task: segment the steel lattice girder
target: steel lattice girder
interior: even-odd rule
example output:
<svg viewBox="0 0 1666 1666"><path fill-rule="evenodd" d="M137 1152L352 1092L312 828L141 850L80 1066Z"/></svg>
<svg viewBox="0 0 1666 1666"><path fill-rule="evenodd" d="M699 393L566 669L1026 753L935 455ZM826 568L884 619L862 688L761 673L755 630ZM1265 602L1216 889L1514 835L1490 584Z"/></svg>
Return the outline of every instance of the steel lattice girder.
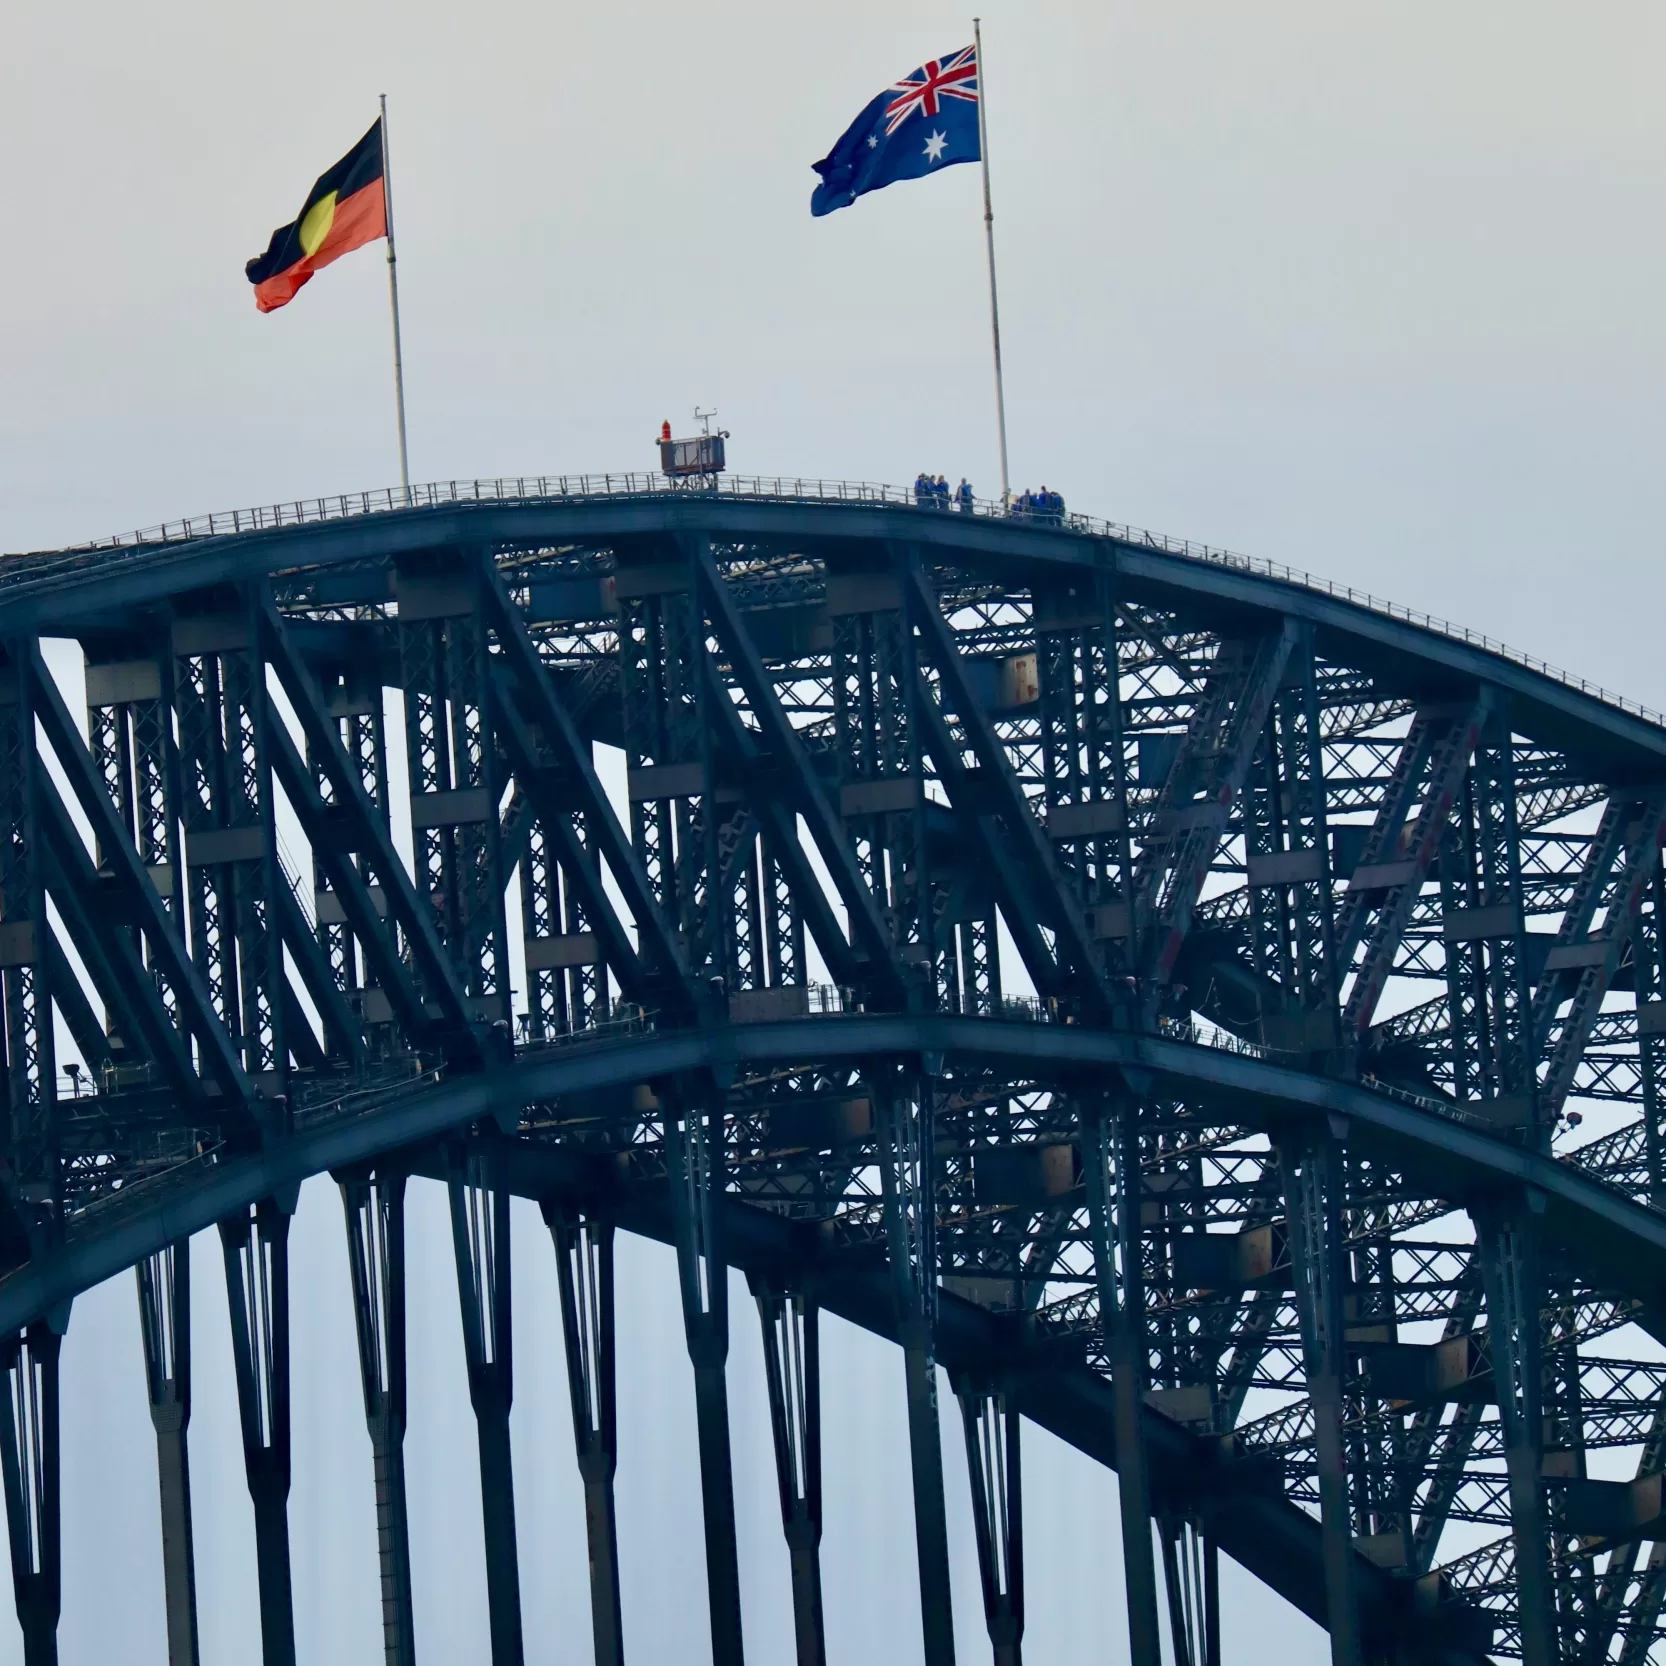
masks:
<svg viewBox="0 0 1666 1666"><path fill-rule="evenodd" d="M1666 1031L1660 918L1666 731L1497 655L1279 579L1100 536L901 508L650 494L426 509L127 553L30 558L0 572L1 706L10 739L0 891L9 1123L0 1180L0 1319L35 1394L56 1395L54 1330L78 1290L135 1262L154 1317L169 1245L219 1223L249 1323L284 1324L261 1292L295 1185L337 1171L359 1236L389 1254L404 1173L451 1183L486 1475L507 1474L508 1335L485 1326L509 1280L504 1186L541 1199L569 1256L601 1219L678 1244L699 1396L715 1655L738 1658L720 1313L711 1267L745 1267L779 1347L810 1300L902 1341L920 1386L934 1357L955 1371L973 1443L1018 1476L1014 1407L1108 1464L1142 1459L1123 1503L1236 1558L1332 1630L1339 1658L1651 1658L1666 1576L1637 1546L1664 1529L1662 1368L1628 1356L1627 1327L1666 1341L1666 1221L1653 1039ZM1023 1624L1017 1522L990 1479L979 1506L991 1638L1010 1651ZM803 1659L821 1625L806 1475L782 1476ZM495 1648L519 1646L511 1503L489 1525ZM175 1516L190 1503L169 1405L188 1402L189 1346L151 1392ZM268 1498L260 1538L269 1659L288 1618L287 1535ZM928 1652L947 1598L930 1528L942 1477L915 1461ZM614 1532L597 1409L577 1429L604 1575ZM38 647L43 636L80 640L88 663L86 741ZM377 1304L404 1276L360 1247L355 1276L364 1346L389 1348ZM276 1331L243 1362L252 1407L284 1403L288 1343ZM1640 1106L1575 1148L1558 1117L1578 1099ZM401 1462L381 1401L393 1355L365 1383L379 1476ZM12 1444L7 1476L55 1498L56 1454ZM409 1657L398 1544L388 1543L390 1658ZM412 790L390 795L385 732L402 711ZM191 1609L188 1534L168 1566L170 1628ZM1116 1102L1115 1170L1095 1192L1084 1169ZM90 1074L67 1085L53 1058L51 1004ZM617 1591L602 1581L596 1638L618 1646ZM1623 1453L1635 1482L1592 1480L1593 1451ZM1157 1647L1149 1558L1134 1651ZM802 1466L815 1434L786 1423L776 1447ZM581 1280L569 1336L602 1336ZM1443 1557L1456 1523L1494 1542ZM1173 1612L1186 1561L1164 1552Z"/></svg>

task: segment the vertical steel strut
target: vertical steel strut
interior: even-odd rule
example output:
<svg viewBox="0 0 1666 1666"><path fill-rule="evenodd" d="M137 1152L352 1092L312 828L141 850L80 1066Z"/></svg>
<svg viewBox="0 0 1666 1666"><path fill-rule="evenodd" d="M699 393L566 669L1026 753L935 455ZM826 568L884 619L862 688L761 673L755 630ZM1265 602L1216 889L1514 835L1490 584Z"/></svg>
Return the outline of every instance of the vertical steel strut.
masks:
<svg viewBox="0 0 1666 1666"><path fill-rule="evenodd" d="M938 1280L935 1208L934 1076L924 1068L911 1080L900 1071L875 1072L874 1091L880 1103L880 1157L884 1213L905 1372L925 1666L953 1666L954 1645L944 1483L937 1395L935 1340Z"/></svg>
<svg viewBox="0 0 1666 1666"><path fill-rule="evenodd" d="M692 551L678 551L674 560L648 567L621 566L613 581L620 610L620 690L633 840L660 910L681 931L690 970L704 978L728 976L726 904L721 878L721 835L734 804L719 802L714 759L715 725L707 683L705 622L695 589Z"/></svg>
<svg viewBox="0 0 1666 1666"><path fill-rule="evenodd" d="M667 1165L687 1344L694 1371L713 1666L741 1666L744 1652L726 1382L728 1337L727 1268L721 1241L724 1123L722 1089L693 1086L666 1090L665 1122Z"/></svg>
<svg viewBox="0 0 1666 1666"><path fill-rule="evenodd" d="M0 1087L5 1099L5 1123L1 1132L13 1198L26 1188L48 1207L35 1216L38 1227L52 1234L61 1215L62 1184L55 1036L47 958L50 935L46 903L46 865L40 802L46 782L35 744L35 706L25 650L18 644L8 644L10 663L0 675L0 922L0 1003L4 1003L0 1032Z"/></svg>
<svg viewBox="0 0 1666 1666"><path fill-rule="evenodd" d="M1213 1537L1201 1522L1166 1514L1160 1523L1166 1591L1173 1652L1177 1666L1220 1666L1218 1550Z"/></svg>
<svg viewBox="0 0 1666 1666"><path fill-rule="evenodd" d="M1524 1666L1554 1666L1559 1657L1548 1546L1548 1525L1542 1486L1544 1408L1543 1404L1542 1281L1531 1209L1524 1203L1491 1211L1477 1220L1482 1278L1488 1314L1488 1340L1504 1442Z"/></svg>
<svg viewBox="0 0 1666 1666"><path fill-rule="evenodd" d="M569 1213L546 1202L543 1210L555 1246L570 1400L578 1464L584 1487L595 1666L624 1666L614 1485L617 1460L614 1299L614 1222L606 1215Z"/></svg>
<svg viewBox="0 0 1666 1666"><path fill-rule="evenodd" d="M55 1666L58 1657L56 1633L61 1603L61 1524L59 1378L60 1328L37 1320L24 1331L8 1338L5 1344L6 1390L0 1413L0 1441L15 1602L24 1638L24 1666Z"/></svg>
<svg viewBox="0 0 1666 1666"><path fill-rule="evenodd" d="M1221 1612L1219 1578L1219 1547L1212 1528L1205 1522L1201 1544L1202 1576L1201 1602L1203 1619L1202 1666L1221 1666Z"/></svg>
<svg viewBox="0 0 1666 1666"><path fill-rule="evenodd" d="M1128 1095L1113 1103L1090 1091L1080 1101L1082 1153L1102 1325L1112 1377L1116 1452L1131 1661L1132 1666L1161 1666L1157 1589L1152 1545L1150 1489L1142 1426L1145 1381L1144 1284L1140 1259L1140 1187L1134 1101Z"/></svg>
<svg viewBox="0 0 1666 1666"><path fill-rule="evenodd" d="M969 1378L955 1383L963 1423L985 1617L995 1666L1021 1666L1024 1623L1021 1452L1021 1419L1005 1384Z"/></svg>
<svg viewBox="0 0 1666 1666"><path fill-rule="evenodd" d="M251 1208L220 1222L247 1481L254 1508L263 1660L266 1666L293 1666L296 1661L287 1503L291 1474L287 1239L291 1209L270 1196Z"/></svg>
<svg viewBox="0 0 1666 1666"><path fill-rule="evenodd" d="M332 980L344 999L356 1006L362 1022L338 1040L330 1036L326 1019L326 1041L339 1053L355 1062L363 1056L366 1037L386 1034L378 1026L392 1020L393 1011L365 993L374 983L373 956L354 931L352 908L356 898L339 893L334 879L344 865L361 881L374 872L363 852L324 851L315 846L312 854L315 931ZM387 758L382 682L379 667L349 662L320 671L327 682L328 720L331 732L355 770L364 796L385 829L388 823ZM329 769L310 735L305 735L305 764L321 804L332 797Z"/></svg>
<svg viewBox="0 0 1666 1666"><path fill-rule="evenodd" d="M1440 860L1442 924L1451 1017L1453 1086L1458 1099L1481 1101L1483 1114L1502 1126L1533 1127L1536 1123L1535 1045L1525 935L1514 749L1506 713L1495 709L1485 720L1469 779L1458 801L1457 826L1448 832Z"/></svg>
<svg viewBox="0 0 1666 1666"><path fill-rule="evenodd" d="M190 1240L183 1239L135 1265L150 1411L157 1442L165 1599L170 1666L196 1666L199 1656L187 1434L191 1410L190 1302Z"/></svg>
<svg viewBox="0 0 1666 1666"><path fill-rule="evenodd" d="M411 832L418 886L465 990L470 1020L507 1024L509 1014L504 903L505 886L498 813L501 796L501 762L496 742L489 634L481 608L477 572L470 567L445 567L400 570L398 645L405 709Z"/></svg>
<svg viewBox="0 0 1666 1666"><path fill-rule="evenodd" d="M911 1006L936 1004L937 956L932 886L928 863L917 649L910 632L901 583L894 571L828 574L826 605L833 632L831 667L834 723L841 767L839 808L863 878L890 930L900 959L909 968L907 998Z"/></svg>
<svg viewBox="0 0 1666 1666"><path fill-rule="evenodd" d="M1315 1425L1327 1615L1333 1666L1364 1666L1357 1616L1350 1490L1342 1435L1345 1358L1344 1341L1342 1183L1340 1153L1328 1130L1310 1130L1302 1137L1279 1147L1279 1159L1288 1211L1290 1249L1303 1352Z"/></svg>
<svg viewBox="0 0 1666 1666"><path fill-rule="evenodd" d="M172 630L176 708L179 729L193 960L203 971L213 1003L238 1048L243 1069L251 1079L267 1078L277 1090L264 1102L276 1115L290 1063L284 1032L285 966L277 911L290 883L279 859L269 731L274 722L256 624L263 594L252 586L232 611L175 620Z"/></svg>
<svg viewBox="0 0 1666 1666"><path fill-rule="evenodd" d="M782 1519L790 1557L797 1666L824 1666L826 1656L819 1553L822 1527L819 1348L819 1306L813 1292L781 1290L763 1277L752 1280L761 1326Z"/></svg>
<svg viewBox="0 0 1666 1666"><path fill-rule="evenodd" d="M1264 999L1260 1016L1262 1040L1285 1051L1314 1057L1334 1051L1336 1044L1336 942L1327 820L1321 714L1310 630L1303 629L1291 651L1279 691L1265 725L1243 808L1251 934L1257 968L1283 1000L1269 1011Z"/></svg>
<svg viewBox="0 0 1666 1666"><path fill-rule="evenodd" d="M407 1400L404 1174L380 1169L372 1176L341 1179L365 1415L372 1446L377 1519L385 1666L415 1666L414 1627L404 1453Z"/></svg>
<svg viewBox="0 0 1666 1666"><path fill-rule="evenodd" d="M1056 864L1085 915L1104 964L1125 977L1133 970L1131 909L1133 858L1130 839L1118 636L1113 586L1108 573L1073 576L1074 588L1036 589L1033 594L1046 825Z"/></svg>
<svg viewBox="0 0 1666 1666"><path fill-rule="evenodd" d="M1666 868L1656 864L1639 916L1634 961L1639 1038L1639 1068L1648 1201L1657 1209L1666 1207L1666 1129L1663 1124L1663 1102L1666 1098L1666 1052L1662 1038L1666 1031Z"/></svg>
<svg viewBox="0 0 1666 1666"><path fill-rule="evenodd" d="M449 1199L470 1396L477 1420L492 1666L521 1666L523 1648L510 1430L512 1391L511 1257L509 1196L494 1149L487 1148L456 1155L449 1171Z"/></svg>

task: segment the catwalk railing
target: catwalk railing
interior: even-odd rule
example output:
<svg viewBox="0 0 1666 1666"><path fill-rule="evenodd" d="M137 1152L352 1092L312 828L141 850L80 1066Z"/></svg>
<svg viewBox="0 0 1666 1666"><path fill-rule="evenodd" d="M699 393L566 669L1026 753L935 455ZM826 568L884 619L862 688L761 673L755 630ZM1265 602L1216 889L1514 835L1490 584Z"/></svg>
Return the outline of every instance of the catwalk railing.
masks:
<svg viewBox="0 0 1666 1666"><path fill-rule="evenodd" d="M1480 649L1664 728L1666 714L1472 628L1282 563L1072 511L1032 510L977 497L965 509L888 484L776 476L725 476L699 488L678 484L659 474L628 472L444 481L414 485L407 492L391 487L202 515L103 538L65 550L5 558L0 565L0 585L70 574L91 556L311 525L353 517L451 505L566 501L602 497L688 495L694 490L719 497L800 503L863 503L916 509L923 514L961 513L1102 537L1295 585Z"/></svg>

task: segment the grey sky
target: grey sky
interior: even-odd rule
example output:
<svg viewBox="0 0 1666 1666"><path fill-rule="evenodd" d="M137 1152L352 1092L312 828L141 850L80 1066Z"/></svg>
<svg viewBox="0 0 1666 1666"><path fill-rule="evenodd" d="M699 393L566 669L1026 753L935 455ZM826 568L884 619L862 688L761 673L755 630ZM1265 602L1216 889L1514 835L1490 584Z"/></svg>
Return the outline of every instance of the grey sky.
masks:
<svg viewBox="0 0 1666 1666"><path fill-rule="evenodd" d="M415 477L646 468L659 421L716 403L739 471L907 481L922 467L997 485L976 169L895 188L813 223L810 166L882 84L971 35L967 12L936 3L615 0L610 6L296 0L267 4L10 5L0 61L0 549L32 548L207 510L389 483L395 476L384 266L373 249L345 259L278 315L257 317L240 269L390 95ZM1056 487L1074 507L1271 557L1452 617L1662 707L1660 632L1666 281L1666 13L1646 0L1324 3L1319 0L986 0L985 43L1015 484ZM68 1337L66 1662L163 1659L154 1473L129 1279L84 1298ZM338 1203L326 1182L307 1190L296 1230L297 1477L292 1509L302 1659L332 1665L378 1658L368 1447L358 1412ZM643 1248L630 1257L621 1510L632 1659L697 1660L706 1648L689 1387L666 1256ZM831 1341L827 1579L834 1660L916 1658L899 1361L844 1332ZM427 1296L414 1320L412 1464L420 1646L427 1661L485 1658L474 1454L440 1196L416 1188L412 1232ZM530 1661L587 1660L581 1506L569 1448L547 1237L531 1212L517 1216L517 1459ZM1029 1447L1032 1659L1125 1659L1110 1482L1038 1436ZM240 1471L217 1245L198 1245L197 1549L207 1662L254 1658L252 1526ZM756 1660L786 1658L788 1607L752 1317L737 1295L732 1372L750 1641ZM1318 1633L1241 1584L1232 1662L1319 1660ZM962 1656L983 1655L956 1426L949 1423ZM20 1657L14 1629L0 1622L0 1663Z"/></svg>

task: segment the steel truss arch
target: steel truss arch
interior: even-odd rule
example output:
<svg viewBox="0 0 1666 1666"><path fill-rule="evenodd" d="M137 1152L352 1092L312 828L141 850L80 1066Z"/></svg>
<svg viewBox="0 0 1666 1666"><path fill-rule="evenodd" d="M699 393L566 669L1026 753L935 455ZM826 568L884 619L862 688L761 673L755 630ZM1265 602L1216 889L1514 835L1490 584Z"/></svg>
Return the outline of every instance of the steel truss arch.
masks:
<svg viewBox="0 0 1666 1666"><path fill-rule="evenodd" d="M0 1323L13 1383L0 1448L27 1659L55 1657L59 1339L77 1293L137 1265L163 1482L171 1658L195 1658L188 1463L189 1295L174 1248L210 1226L222 1232L260 1555L265 1658L289 1660L287 1218L306 1178L341 1179L378 1497L388 1660L413 1659L402 1461L405 1177L448 1185L485 1487L494 1661L520 1658L510 1450L509 1193L537 1199L555 1237L602 1661L624 1657L613 1508L612 1232L644 1232L676 1247L697 1393L714 1660L742 1658L726 1387L728 1269L747 1272L763 1322L800 1661L822 1659L816 1313L835 1312L902 1345L928 1666L951 1660L936 1365L946 1366L964 1417L991 1648L1016 1664L1024 1624L1020 1420L1042 1424L1121 1475L1124 1521L1155 1520L1161 1553L1125 1532L1133 1660L1160 1666L1159 1603L1186 1666L1219 1654L1217 1556L1228 1554L1329 1629L1336 1662L1657 1659L1666 1564L1642 1549L1666 1532L1666 1167L1658 1075L1666 1017L1666 728L1512 655L1289 576L1102 527L950 512L781 483L752 492L500 491L171 533L159 543L18 557L0 571L0 977L8 1119L0 1149ZM80 644L82 690L40 648L48 637Z"/></svg>

